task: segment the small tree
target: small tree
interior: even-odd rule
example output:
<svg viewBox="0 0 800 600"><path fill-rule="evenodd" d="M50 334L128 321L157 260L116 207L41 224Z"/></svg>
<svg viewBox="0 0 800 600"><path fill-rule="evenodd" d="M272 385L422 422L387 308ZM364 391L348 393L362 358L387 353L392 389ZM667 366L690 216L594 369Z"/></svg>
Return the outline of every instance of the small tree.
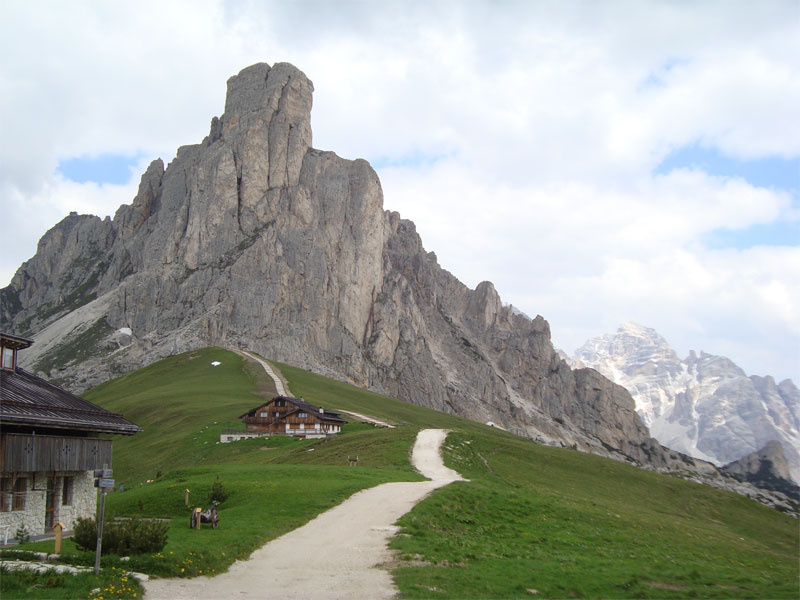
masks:
<svg viewBox="0 0 800 600"><path fill-rule="evenodd" d="M224 486L219 480L219 476L212 486L210 497L210 502L220 504L228 498L229 494L227 490Z"/></svg>
<svg viewBox="0 0 800 600"><path fill-rule="evenodd" d="M26 528L25 524L21 524L17 529L15 533L15 537L18 543L18 544L22 544L27 543L30 539L30 533Z"/></svg>

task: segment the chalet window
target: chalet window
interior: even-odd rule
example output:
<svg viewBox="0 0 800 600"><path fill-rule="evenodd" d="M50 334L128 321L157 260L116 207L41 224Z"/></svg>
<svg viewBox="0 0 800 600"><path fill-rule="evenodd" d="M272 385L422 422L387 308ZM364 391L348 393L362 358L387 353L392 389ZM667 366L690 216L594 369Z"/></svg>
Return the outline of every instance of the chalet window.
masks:
<svg viewBox="0 0 800 600"><path fill-rule="evenodd" d="M286 401L280 399L275 401L275 405L279 407L285 407L286 405Z"/></svg>
<svg viewBox="0 0 800 600"><path fill-rule="evenodd" d="M74 485L74 476L66 476L63 478L62 491L62 500L61 504L65 506L71 505L73 501Z"/></svg>
<svg viewBox="0 0 800 600"><path fill-rule="evenodd" d="M23 478L17 480L15 485L14 510L21 511L25 509L26 500L27 496L27 480Z"/></svg>
<svg viewBox="0 0 800 600"><path fill-rule="evenodd" d="M298 418L304 418L308 417L308 414L305 412L299 412L298 414Z"/></svg>
<svg viewBox="0 0 800 600"><path fill-rule="evenodd" d="M2 350L2 368L10 369L14 369L14 353L13 349L4 347Z"/></svg>
<svg viewBox="0 0 800 600"><path fill-rule="evenodd" d="M24 478L17 479L13 486L11 478L4 478L0 480L0 512L21 511L25 509L26 498L27 494L27 480Z"/></svg>
<svg viewBox="0 0 800 600"><path fill-rule="evenodd" d="M269 415L269 413L267 412L261 412L259 416L262 418L267 418Z"/></svg>
<svg viewBox="0 0 800 600"><path fill-rule="evenodd" d="M274 417L276 418L280 417L280 413L277 411L275 412L274 413Z"/></svg>

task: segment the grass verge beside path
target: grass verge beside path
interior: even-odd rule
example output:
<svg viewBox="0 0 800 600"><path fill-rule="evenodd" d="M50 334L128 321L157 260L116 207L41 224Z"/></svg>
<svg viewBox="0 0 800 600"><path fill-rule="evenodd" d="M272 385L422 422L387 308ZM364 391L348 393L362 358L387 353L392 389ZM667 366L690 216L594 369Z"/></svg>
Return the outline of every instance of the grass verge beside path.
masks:
<svg viewBox="0 0 800 600"><path fill-rule="evenodd" d="M419 428L410 424L393 429L378 429L355 421L345 425L342 434L324 440L306 440L277 436L218 445L221 428L238 425L238 416L264 399L255 393L270 394L263 369L233 353L213 347L172 357L93 389L85 396L105 408L122 414L145 429L140 435L114 438L114 474L118 483L127 482L125 490L107 495L106 516L171 518L167 547L157 554L134 556L122 563L119 556L103 556L103 568L123 568L156 576L185 577L216 574L227 569L234 560L243 559L266 542L296 528L360 490L391 481L415 481L423 479L409 463L410 451ZM230 495L219 507L220 527L214 531L207 525L198 531L189 529L190 508L184 504L184 489L191 489L189 506L208 507L211 488L218 479ZM64 562L93 566L95 554L78 550L73 541L65 541ZM53 541L24 544L20 549L52 553ZM310 401L325 405L332 398L321 392L306 396ZM345 398L372 394L347 385ZM358 469L347 466L351 456L359 456ZM305 380L316 380L309 373Z"/></svg>
<svg viewBox="0 0 800 600"><path fill-rule="evenodd" d="M564 598L568 597L709 598L798 598L798 521L739 496L579 452L456 432L447 439L446 463L472 481L453 484L427 499L400 520L404 534L391 542L408 564L393 572L404 597L412 598Z"/></svg>
<svg viewBox="0 0 800 600"><path fill-rule="evenodd" d="M96 578L94 573L60 574L50 571L39 573L30 570L10 571L0 565L0 596L5 600L25 599L38 600L73 600L77 598L100 599L140 599L143 595L143 589L139 581L116 568L102 571ZM97 593L90 592L97 588Z"/></svg>
<svg viewBox="0 0 800 600"><path fill-rule="evenodd" d="M388 481L413 480L414 475L388 470L308 465L242 465L192 467L173 471L158 481L148 485L108 496L106 508L109 519L115 516L138 517L142 516L171 519L167 545L160 553L129 557L130 561L122 562L118 556L104 555L101 563L104 568L116 567L162 577L190 577L200 575L212 575L226 570L234 560L247 558L253 551L273 539L306 523L320 513L340 503L356 492ZM220 525L216 530L205 524L198 531L189 528L190 510L184 503L184 489L190 489L191 507L197 503L206 507L211 489L218 476L229 493L229 498L219 507ZM89 566L94 565L94 553L79 550L72 539L65 541L64 562ZM53 551L53 541L24 544L20 549L44 552Z"/></svg>

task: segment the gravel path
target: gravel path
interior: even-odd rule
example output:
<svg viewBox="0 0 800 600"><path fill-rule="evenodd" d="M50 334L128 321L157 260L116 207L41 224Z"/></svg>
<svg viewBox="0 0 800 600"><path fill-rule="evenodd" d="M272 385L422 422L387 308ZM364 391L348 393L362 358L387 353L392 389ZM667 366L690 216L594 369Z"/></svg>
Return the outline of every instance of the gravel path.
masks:
<svg viewBox="0 0 800 600"><path fill-rule="evenodd" d="M363 422L370 424L387 428L394 428L395 426L389 423L376 418L371 416L365 415L351 411L344 410L340 409L336 409L336 412L345 414L350 415L358 419Z"/></svg>
<svg viewBox="0 0 800 600"><path fill-rule="evenodd" d="M271 365L259 357L248 351L242 351L234 349L232 351L243 356L245 356L259 363L273 380L275 384L278 395L283 396L287 396L289 395L280 377L276 374Z"/></svg>
<svg viewBox="0 0 800 600"><path fill-rule="evenodd" d="M302 527L270 542L252 554L248 560L235 562L226 573L210 578L152 580L146 584L145 600L249 598L266 599L392 599L396 592L389 572L379 567L393 558L387 547L389 539L397 532L396 521L433 490L458 480L463 480L458 473L444 466L439 451L448 431L429 429L419 432L412 454L412 464L431 481L387 483L356 493L344 502L320 515Z"/></svg>

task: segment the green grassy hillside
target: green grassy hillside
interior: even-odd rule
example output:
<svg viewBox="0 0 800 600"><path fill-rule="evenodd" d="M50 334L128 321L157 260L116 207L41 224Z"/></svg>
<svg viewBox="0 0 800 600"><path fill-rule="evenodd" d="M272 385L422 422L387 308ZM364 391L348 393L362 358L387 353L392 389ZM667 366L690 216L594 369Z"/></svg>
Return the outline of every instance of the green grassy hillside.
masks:
<svg viewBox="0 0 800 600"><path fill-rule="evenodd" d="M111 515L171 517L169 544L161 555L132 558L130 567L154 574L184 576L217 572L270 539L297 526L361 488L387 481L419 479L409 464L409 451L420 427L451 429L444 452L446 463L471 480L440 489L401 520L404 534L392 542L398 553L395 575L403 596L418 598L614 597L798 597L798 521L742 497L576 451L539 446L496 429L391 399L285 365L278 365L295 395L332 410L350 410L394 422L396 429L379 429L351 422L340 435L328 440L260 439L216 445L221 429L239 425L237 417L274 391L264 373L235 354L214 348L176 356L91 390L85 397L138 423L145 431L130 438L114 438L114 478L127 489L109 496L107 509ZM214 481L221 481L231 494L221 507L221 528L190 531L183 491L190 488L192 503L205 505ZM357 469L346 467L348 455L361 458ZM253 514L270 514L269 520L254 519ZM76 561L88 560L72 549ZM111 566L116 558L103 558Z"/></svg>

